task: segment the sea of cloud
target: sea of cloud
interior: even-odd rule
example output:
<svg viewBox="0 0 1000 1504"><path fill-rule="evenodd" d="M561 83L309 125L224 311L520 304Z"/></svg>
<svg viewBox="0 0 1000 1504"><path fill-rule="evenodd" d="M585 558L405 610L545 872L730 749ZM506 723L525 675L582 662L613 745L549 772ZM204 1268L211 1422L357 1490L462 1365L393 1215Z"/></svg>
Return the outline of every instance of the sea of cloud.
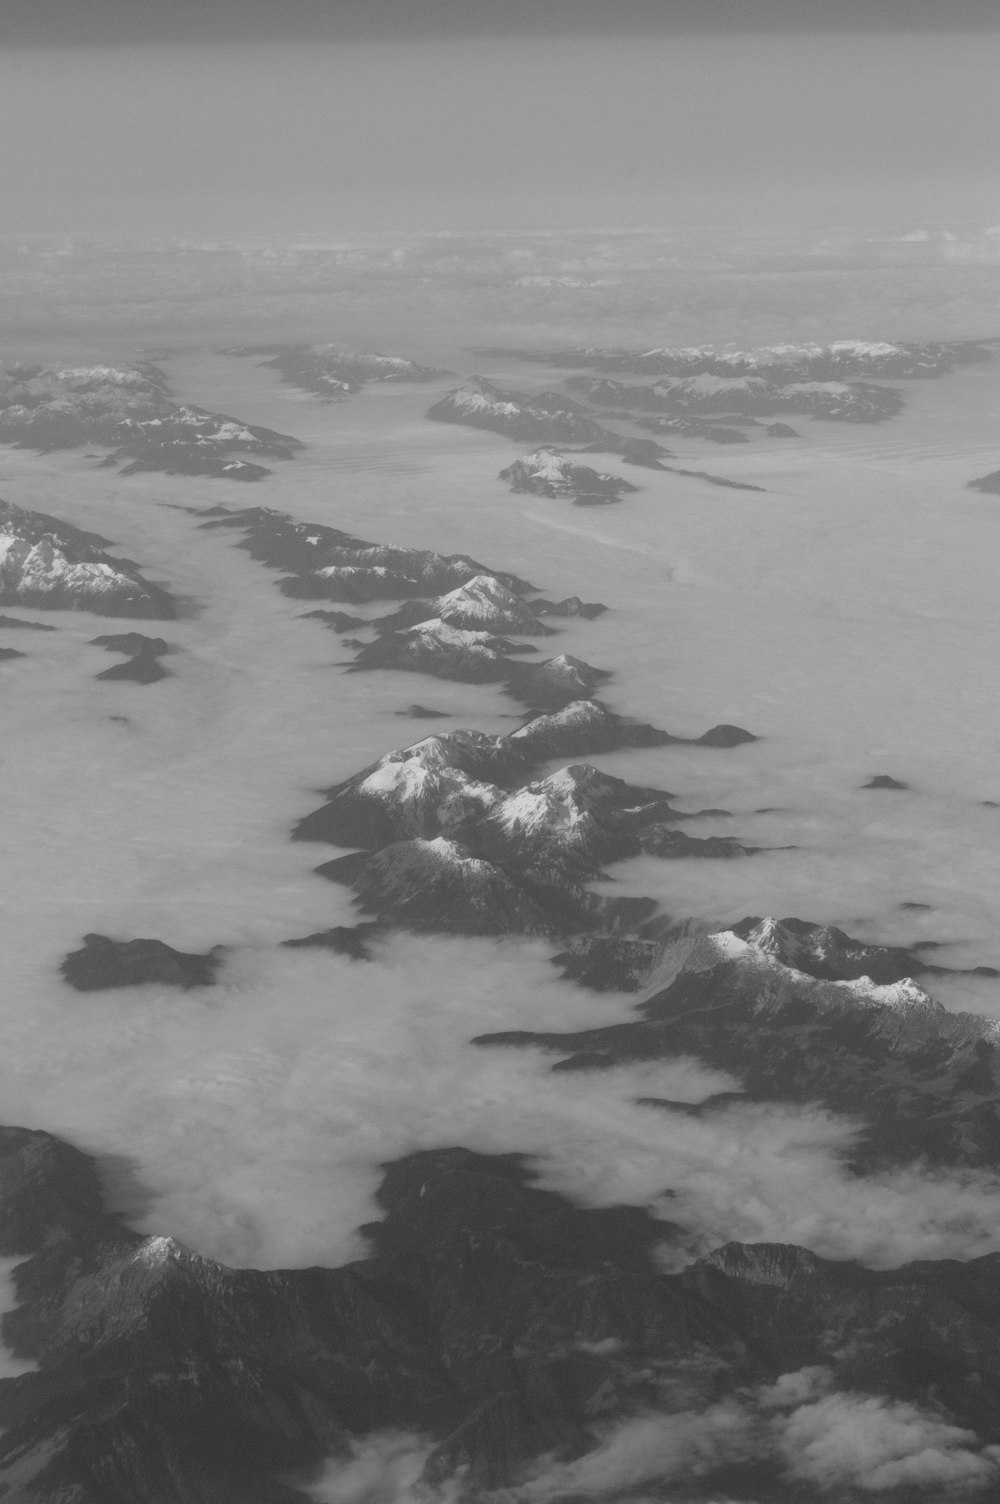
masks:
<svg viewBox="0 0 1000 1504"><path fill-rule="evenodd" d="M0 1095L3 1120L46 1128L103 1157L114 1199L138 1225L240 1265L327 1264L359 1255L382 1161L445 1143L533 1154L543 1183L592 1205L640 1201L686 1230L664 1257L670 1266L729 1238L801 1242L824 1254L887 1266L913 1257L970 1256L995 1248L1000 1181L916 1170L859 1182L841 1168L856 1126L817 1110L736 1106L696 1121L634 1105L640 1095L697 1101L734 1083L685 1059L588 1076L552 1075L541 1052L474 1049L471 1036L500 1029L572 1029L627 1018L630 998L592 995L557 979L545 943L394 936L366 964L278 943L353 918L349 895L312 874L330 848L290 843L288 829L333 784L423 730L396 713L416 699L447 711L446 725L512 729L517 709L493 687L451 685L399 673L344 675L347 652L224 533L200 531L185 506L266 504L382 540L473 553L486 564L527 575L548 594L605 600L606 616L566 624L558 647L616 671L605 696L614 707L691 736L724 719L747 726L764 740L730 752L668 747L599 758L610 771L675 791L684 807L725 806L733 817L691 827L794 848L735 863L636 861L616 869L614 891L653 893L668 912L715 927L748 913L793 913L892 943L944 940L949 964L996 964L998 868L995 837L1000 710L993 690L1000 624L991 563L997 503L962 487L997 462L993 416L1000 377L984 367L911 388L907 414L877 430L797 422L803 437L723 450L680 440L679 462L763 484L766 494L721 490L673 475L628 471L643 489L619 507L593 512L510 493L495 477L517 448L495 436L426 423L421 415L440 389L383 388L331 407L281 385L253 362L198 351L167 361L176 389L189 399L300 435L311 448L255 488L163 476L120 478L79 455L0 454L0 495L103 533L187 602L185 618L159 629L176 646L170 679L150 687L94 681L111 659L87 642L109 624L77 613L48 617L61 630L15 642L29 657L3 664L5 732L0 773L9 881L0 921L5 977ZM78 995L59 979L59 961L91 930L121 938L152 934L186 951L226 946L219 986L185 993L154 987ZM1000 1015L997 984L963 979L933 989L948 1004ZM470 370L472 357L412 331L400 352ZM557 373L493 361L498 378L549 385ZM885 771L913 785L907 793L865 793L858 785Z"/></svg>

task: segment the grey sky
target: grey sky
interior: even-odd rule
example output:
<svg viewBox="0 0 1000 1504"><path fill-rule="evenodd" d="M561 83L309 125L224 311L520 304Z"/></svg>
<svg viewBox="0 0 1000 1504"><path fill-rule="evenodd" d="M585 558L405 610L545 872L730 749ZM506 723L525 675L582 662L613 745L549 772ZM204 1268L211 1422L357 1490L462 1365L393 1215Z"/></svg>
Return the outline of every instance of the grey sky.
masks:
<svg viewBox="0 0 1000 1504"><path fill-rule="evenodd" d="M604 4L599 14L622 19L613 30L595 31L598 9L586 0L542 0L531 12L574 21L561 35L509 30L524 6L417 3L422 35L360 35L363 13L383 25L393 6L340 0L323 8L344 32L344 40L247 41L241 28L227 42L183 41L188 10L169 6L174 44L39 46L46 21L53 39L63 10L34 1L34 45L0 48L0 189L7 207L6 234L52 229L258 233L635 223L902 220L971 217L986 225L1000 221L1000 122L995 105L995 78L1000 75L1000 31L925 30L941 8L911 0L908 28L891 32L761 29L794 9L800 21L821 16L818 6L699 0L699 16L717 18L715 30L684 29L685 7L657 6L674 24L642 31L650 6ZM101 37L118 0L89 0L78 6ZM229 15L274 21L274 8L233 2ZM320 6L290 6L286 25L319 15ZM759 22L756 33L721 24L738 12ZM853 7L839 0L821 9L846 21ZM968 20L985 9L958 5L954 16ZM486 34L491 15L509 34ZM222 16L218 2L201 19Z"/></svg>
<svg viewBox="0 0 1000 1504"><path fill-rule="evenodd" d="M995 0L171 0L163 5L137 0L4 0L0 29L0 45L105 45L151 41L189 41L246 39L291 40L320 37L336 40L477 35L676 33L712 33L787 30L850 31L860 29L997 29L1000 23Z"/></svg>

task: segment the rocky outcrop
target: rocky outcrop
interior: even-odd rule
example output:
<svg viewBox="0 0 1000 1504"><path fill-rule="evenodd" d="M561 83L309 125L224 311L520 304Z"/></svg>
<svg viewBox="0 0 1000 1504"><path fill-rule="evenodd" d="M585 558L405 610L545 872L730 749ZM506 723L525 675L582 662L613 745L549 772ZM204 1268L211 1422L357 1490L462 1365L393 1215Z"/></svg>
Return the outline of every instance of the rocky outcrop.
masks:
<svg viewBox="0 0 1000 1504"><path fill-rule="evenodd" d="M682 1237L681 1230L633 1206L584 1210L536 1184L523 1158L442 1147L387 1164L377 1198L382 1219L365 1227L370 1254L341 1269L236 1270L191 1253L169 1237L134 1234L104 1208L93 1161L45 1133L7 1127L0 1130L0 1249L24 1257L15 1274L19 1306L4 1318L4 1340L37 1369L0 1382L0 1484L25 1504L133 1504L306 1504L315 1467L324 1458L349 1467L363 1438L407 1430L427 1439L422 1483L466 1502L500 1488L515 1497L682 1497L693 1504L734 1497L778 1504L845 1504L865 1493L872 1460L844 1442L857 1429L886 1441L879 1497L892 1504L919 1497L991 1497L1000 1476L995 1453L1000 1392L1000 1257L919 1263L883 1272L832 1262L793 1245L729 1243L674 1274L662 1273L656 1250Z"/></svg>
<svg viewBox="0 0 1000 1504"><path fill-rule="evenodd" d="M736 1076L750 1099L818 1102L867 1126L851 1157L859 1170L921 1160L954 1165L995 1165L1000 1149L1000 1025L988 1017L947 1012L911 979L929 969L921 951L864 945L836 929L792 921L747 919L731 930L689 942L690 954L668 985L657 989L654 970L637 1021L573 1034L508 1034L481 1037L480 1044L539 1044L560 1053L560 1069L601 1069L623 1061L691 1054Z"/></svg>
<svg viewBox="0 0 1000 1504"><path fill-rule="evenodd" d="M115 451L104 463L124 465L123 475L149 470L256 481L270 472L264 467L237 457L248 453L261 457L288 458L303 445L294 437L171 400L165 374L148 363L137 368L10 366L0 372L0 441L45 451L89 445L107 446Z"/></svg>
<svg viewBox="0 0 1000 1504"><path fill-rule="evenodd" d="M986 494L1000 494L1000 469L968 482L969 488L975 489Z"/></svg>
<svg viewBox="0 0 1000 1504"><path fill-rule="evenodd" d="M176 986L185 989L212 984L221 963L221 956L215 951L204 954L181 953L160 940L143 938L127 941L118 941L99 934L84 935L84 947L67 955L60 968L62 975L77 991L90 991L149 984Z"/></svg>
<svg viewBox="0 0 1000 1504"><path fill-rule="evenodd" d="M635 492L637 488L621 478L575 463L559 450L542 448L523 457L501 471L499 478L508 482L512 491L539 495L552 498L567 498L577 505L593 505L618 501L623 494Z"/></svg>
<svg viewBox="0 0 1000 1504"><path fill-rule="evenodd" d="M158 662L160 657L172 651L171 646L163 638L152 638L136 632L119 634L107 634L91 640L91 644L105 647L108 651L124 653L128 656L128 661L98 673L95 677L100 680L127 681L149 684L169 676L169 671Z"/></svg>
<svg viewBox="0 0 1000 1504"><path fill-rule="evenodd" d="M42 513L27 511L0 500L0 604L90 611L100 615L152 619L172 619L177 613L168 592L147 582L129 560L116 559L103 551L107 540Z"/></svg>

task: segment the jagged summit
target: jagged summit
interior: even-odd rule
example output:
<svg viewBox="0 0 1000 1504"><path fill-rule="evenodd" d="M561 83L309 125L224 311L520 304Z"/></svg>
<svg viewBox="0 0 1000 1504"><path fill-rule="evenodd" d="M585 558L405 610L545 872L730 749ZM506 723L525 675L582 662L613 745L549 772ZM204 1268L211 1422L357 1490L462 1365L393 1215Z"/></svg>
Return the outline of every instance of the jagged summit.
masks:
<svg viewBox="0 0 1000 1504"><path fill-rule="evenodd" d="M427 737L393 752L327 792L327 804L300 820L294 831L295 839L328 841L340 845L374 849L392 840L414 835L428 836L464 829L488 812L510 792L521 789L528 774L546 762L633 747L659 746L674 740L665 731L619 716L595 701L573 701L557 712L536 716L506 737L461 729ZM646 804L670 798L663 790L631 791L640 804L647 793ZM590 771L608 789L628 790L630 786Z"/></svg>
<svg viewBox="0 0 1000 1504"><path fill-rule="evenodd" d="M104 616L167 620L175 618L175 606L166 591L147 582L130 561L117 559L103 551L104 539L42 513L28 511L0 499L0 604L89 611Z"/></svg>
<svg viewBox="0 0 1000 1504"><path fill-rule="evenodd" d="M859 1170L925 1160L942 1164L995 1166L1000 1129L1000 1022L984 1016L949 1012L919 986L907 968L927 969L918 954L864 946L834 929L797 921L752 918L734 928L668 944L659 970L654 969L637 1009L637 1021L569 1034L513 1033L483 1036L480 1044L539 1044L560 1053L559 1069L597 1070L623 1062L689 1053L735 1076L753 1100L817 1102L855 1119L863 1131L851 1159Z"/></svg>

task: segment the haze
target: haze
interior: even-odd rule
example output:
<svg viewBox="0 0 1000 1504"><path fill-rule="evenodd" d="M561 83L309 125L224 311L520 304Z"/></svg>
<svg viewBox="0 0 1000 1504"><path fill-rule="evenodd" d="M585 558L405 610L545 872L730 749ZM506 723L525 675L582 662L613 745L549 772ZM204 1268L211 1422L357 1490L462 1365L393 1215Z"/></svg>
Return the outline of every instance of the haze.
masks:
<svg viewBox="0 0 1000 1504"><path fill-rule="evenodd" d="M1000 120L994 107L1000 32L906 32L641 34L627 28L616 34L431 35L319 41L163 42L113 46L9 46L0 57L0 130L9 145L0 172L8 233L214 234L349 233L383 229L521 228L530 225L720 223L876 223L969 216L1000 220Z"/></svg>

